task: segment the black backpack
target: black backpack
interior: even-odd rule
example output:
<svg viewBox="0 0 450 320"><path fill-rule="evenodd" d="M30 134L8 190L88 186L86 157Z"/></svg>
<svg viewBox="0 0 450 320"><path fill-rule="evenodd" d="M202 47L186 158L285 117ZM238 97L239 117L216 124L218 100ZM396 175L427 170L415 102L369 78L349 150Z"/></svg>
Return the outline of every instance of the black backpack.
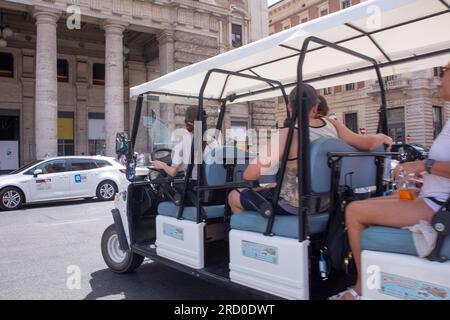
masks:
<svg viewBox="0 0 450 320"><path fill-rule="evenodd" d="M352 273L355 269L354 263L348 239L345 218L345 209L348 204L353 201L358 200L358 198L350 187L342 187L339 191L337 198L330 210L330 214L326 230L323 241L321 252L324 255L328 265L327 273L333 273L333 271L344 271L347 273Z"/></svg>

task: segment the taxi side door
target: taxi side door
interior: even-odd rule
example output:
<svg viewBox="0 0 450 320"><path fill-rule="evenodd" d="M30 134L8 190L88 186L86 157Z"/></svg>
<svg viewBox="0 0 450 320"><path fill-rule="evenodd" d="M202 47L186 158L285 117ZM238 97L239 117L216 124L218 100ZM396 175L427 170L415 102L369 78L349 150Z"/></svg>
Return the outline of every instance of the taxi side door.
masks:
<svg viewBox="0 0 450 320"><path fill-rule="evenodd" d="M33 168L33 172L39 169L43 172L33 176L33 178L28 181L31 199L31 201L44 201L62 199L70 197L68 163L66 159L52 159L42 163ZM30 174L34 174L31 171Z"/></svg>
<svg viewBox="0 0 450 320"><path fill-rule="evenodd" d="M70 158L70 175L69 179L70 189L70 194L74 197L95 197L96 178L98 174L98 169L94 161L90 159L82 158Z"/></svg>

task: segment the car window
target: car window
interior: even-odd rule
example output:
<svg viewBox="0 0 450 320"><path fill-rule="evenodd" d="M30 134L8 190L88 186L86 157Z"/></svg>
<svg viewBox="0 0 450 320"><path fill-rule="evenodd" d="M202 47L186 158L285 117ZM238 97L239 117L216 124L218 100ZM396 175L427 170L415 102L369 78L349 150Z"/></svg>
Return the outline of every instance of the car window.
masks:
<svg viewBox="0 0 450 320"><path fill-rule="evenodd" d="M7 174L11 175L19 173L27 170L40 162L42 162L42 160L38 160L30 163L24 166L9 173ZM27 172L24 173L26 174L33 174L34 169L32 169Z"/></svg>
<svg viewBox="0 0 450 320"><path fill-rule="evenodd" d="M91 160L87 159L71 159L71 171L79 171L88 170L92 169L96 167L94 163Z"/></svg>
<svg viewBox="0 0 450 320"><path fill-rule="evenodd" d="M102 168L107 166L111 166L112 165L108 162L104 160L95 160L95 164L98 168Z"/></svg>
<svg viewBox="0 0 450 320"><path fill-rule="evenodd" d="M43 174L58 173L67 171L67 167L66 160L53 160L45 162L37 166L33 169L33 172L38 169L41 169Z"/></svg>

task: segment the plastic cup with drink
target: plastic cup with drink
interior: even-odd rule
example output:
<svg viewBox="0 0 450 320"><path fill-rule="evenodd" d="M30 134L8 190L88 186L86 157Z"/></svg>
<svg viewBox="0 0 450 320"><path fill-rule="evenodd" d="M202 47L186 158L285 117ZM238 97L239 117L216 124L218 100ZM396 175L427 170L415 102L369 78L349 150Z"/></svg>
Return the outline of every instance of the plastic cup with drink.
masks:
<svg viewBox="0 0 450 320"><path fill-rule="evenodd" d="M395 180L395 184L399 195L399 199L404 200L415 200L419 188L417 188L421 185L421 181L416 178L414 173L407 174L405 170L401 170L398 176Z"/></svg>

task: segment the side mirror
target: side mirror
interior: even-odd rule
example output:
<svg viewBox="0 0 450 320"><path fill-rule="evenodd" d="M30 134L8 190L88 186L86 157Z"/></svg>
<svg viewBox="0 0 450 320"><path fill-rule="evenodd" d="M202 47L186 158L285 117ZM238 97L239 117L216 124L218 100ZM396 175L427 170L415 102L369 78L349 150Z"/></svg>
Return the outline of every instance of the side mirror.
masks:
<svg viewBox="0 0 450 320"><path fill-rule="evenodd" d="M129 150L129 141L127 133L123 132L121 133L117 133L116 136L116 153L118 156L127 154Z"/></svg>
<svg viewBox="0 0 450 320"><path fill-rule="evenodd" d="M33 173L34 177L36 177L44 172L41 171L43 170L41 169L35 169Z"/></svg>

